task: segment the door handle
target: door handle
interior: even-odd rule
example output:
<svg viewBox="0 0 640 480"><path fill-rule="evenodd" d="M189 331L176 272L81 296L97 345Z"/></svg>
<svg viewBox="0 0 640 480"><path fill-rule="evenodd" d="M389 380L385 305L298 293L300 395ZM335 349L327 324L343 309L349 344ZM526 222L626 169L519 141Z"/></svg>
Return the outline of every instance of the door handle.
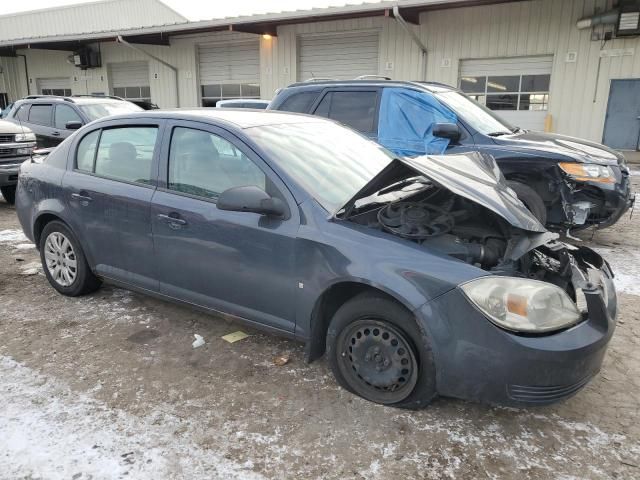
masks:
<svg viewBox="0 0 640 480"><path fill-rule="evenodd" d="M91 202L92 200L92 198L86 195L84 195L77 193L72 193L71 196L72 199L77 200L83 202Z"/></svg>
<svg viewBox="0 0 640 480"><path fill-rule="evenodd" d="M168 223L176 225L186 225L187 221L183 219L176 216L167 215L165 214L158 214L157 217L162 220L166 221Z"/></svg>

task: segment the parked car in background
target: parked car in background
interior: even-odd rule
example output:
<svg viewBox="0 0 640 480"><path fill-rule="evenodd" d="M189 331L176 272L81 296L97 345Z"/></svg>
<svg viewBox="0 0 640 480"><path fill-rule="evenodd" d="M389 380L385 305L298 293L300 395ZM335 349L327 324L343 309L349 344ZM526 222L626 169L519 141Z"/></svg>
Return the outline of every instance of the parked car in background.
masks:
<svg viewBox="0 0 640 480"><path fill-rule="evenodd" d="M158 105L149 101L145 100L127 100L130 102L138 106L144 110L154 110L159 109Z"/></svg>
<svg viewBox="0 0 640 480"><path fill-rule="evenodd" d="M0 118L5 118L11 109L13 105L13 103L9 103L5 108L0 111Z"/></svg>
<svg viewBox="0 0 640 480"><path fill-rule="evenodd" d="M217 102L216 107L219 108L238 108L261 109L266 109L270 102L268 100L254 99L245 99L239 98L237 99L221 100Z"/></svg>
<svg viewBox="0 0 640 480"><path fill-rule="evenodd" d="M20 126L4 120L0 120L0 191L5 200L10 204L14 203L16 187L18 176L19 168L22 162L29 158L36 145L36 138L33 132L29 128Z"/></svg>
<svg viewBox="0 0 640 480"><path fill-rule="evenodd" d="M510 125L489 109L479 104L457 89L441 84L421 82L403 82L379 80L313 81L294 84L280 91L270 104L269 109L312 114L336 120L357 130L399 155L455 154L472 150L493 155L505 176L508 184L539 220L550 228L565 231L593 226L603 228L614 224L633 204L635 198L630 189L629 170L622 154L602 145L566 136L524 130Z"/></svg>
<svg viewBox="0 0 640 480"><path fill-rule="evenodd" d="M27 127L35 133L37 140L38 147L44 148L56 146L75 131L87 123L106 116L141 111L142 109L130 102L112 97L98 96L75 96L69 97L34 95L15 102L5 119L16 124Z"/></svg>
<svg viewBox="0 0 640 480"><path fill-rule="evenodd" d="M36 160L22 164L16 200L18 217L27 237L38 245L46 277L55 290L68 296L86 295L105 281L213 312L224 312L250 324L306 342L306 358L313 361L325 352L337 381L348 390L377 403L415 409L428 404L436 394L513 405L542 405L573 395L598 372L615 326L616 296L609 265L593 250L559 243L505 185L493 158L479 154L398 159L372 141L331 121L300 115L217 109L193 111L147 112L96 120L70 137L42 162Z"/></svg>

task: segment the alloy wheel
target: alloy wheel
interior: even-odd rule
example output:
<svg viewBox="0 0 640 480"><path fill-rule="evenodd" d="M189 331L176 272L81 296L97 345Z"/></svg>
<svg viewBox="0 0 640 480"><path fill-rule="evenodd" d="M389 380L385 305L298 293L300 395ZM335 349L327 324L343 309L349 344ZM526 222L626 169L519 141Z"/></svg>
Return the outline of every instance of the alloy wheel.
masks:
<svg viewBox="0 0 640 480"><path fill-rule="evenodd" d="M44 257L47 269L50 275L57 284L64 287L68 287L73 284L77 276L77 258L72 245L68 238L63 234L59 232L52 232L46 239L44 247Z"/></svg>

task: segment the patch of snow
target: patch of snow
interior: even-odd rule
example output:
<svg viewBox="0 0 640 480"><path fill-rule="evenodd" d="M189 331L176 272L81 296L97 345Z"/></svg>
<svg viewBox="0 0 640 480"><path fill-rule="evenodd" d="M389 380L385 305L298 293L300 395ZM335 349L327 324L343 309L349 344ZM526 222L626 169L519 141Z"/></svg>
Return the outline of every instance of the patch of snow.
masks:
<svg viewBox="0 0 640 480"><path fill-rule="evenodd" d="M16 245L14 245L14 247L15 249L20 250L26 250L33 249L35 248L35 244L31 243L20 243Z"/></svg>
<svg viewBox="0 0 640 480"><path fill-rule="evenodd" d="M640 296L640 252L634 249L627 248L624 246L618 246L615 248L597 247L593 248L610 264L614 274L614 279L616 291Z"/></svg>
<svg viewBox="0 0 640 480"><path fill-rule="evenodd" d="M5 230L0 230L0 244L22 244L30 241L26 236L25 236L21 230L13 229L9 229Z"/></svg>
<svg viewBox="0 0 640 480"><path fill-rule="evenodd" d="M120 410L114 409L86 394L73 392L67 387L24 366L5 356L0 356L0 401L3 407L0 411L0 470L2 478L45 478L49 480L76 478L110 479L115 478L134 478L140 480L166 478L208 479L216 478L253 480L264 478L251 470L252 462L239 464L225 458L223 453L202 448L185 438L176 437L175 427L170 420L158 422L161 412L154 412L146 417L137 417Z"/></svg>
<svg viewBox="0 0 640 480"><path fill-rule="evenodd" d="M41 262L31 262L21 266L21 275L35 275L42 272L42 266Z"/></svg>

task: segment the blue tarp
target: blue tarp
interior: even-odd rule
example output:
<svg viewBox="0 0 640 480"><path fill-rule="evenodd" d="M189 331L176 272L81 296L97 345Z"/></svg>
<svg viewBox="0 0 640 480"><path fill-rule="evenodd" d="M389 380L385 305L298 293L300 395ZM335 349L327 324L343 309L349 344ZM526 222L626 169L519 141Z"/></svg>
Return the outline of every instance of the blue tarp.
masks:
<svg viewBox="0 0 640 480"><path fill-rule="evenodd" d="M457 123L457 116L451 111L439 102L430 94L401 88L384 88L382 94L378 128L378 142L397 155L406 156L413 156L427 154L443 154L449 143L448 139L439 138L432 136L432 128L435 123Z"/></svg>

